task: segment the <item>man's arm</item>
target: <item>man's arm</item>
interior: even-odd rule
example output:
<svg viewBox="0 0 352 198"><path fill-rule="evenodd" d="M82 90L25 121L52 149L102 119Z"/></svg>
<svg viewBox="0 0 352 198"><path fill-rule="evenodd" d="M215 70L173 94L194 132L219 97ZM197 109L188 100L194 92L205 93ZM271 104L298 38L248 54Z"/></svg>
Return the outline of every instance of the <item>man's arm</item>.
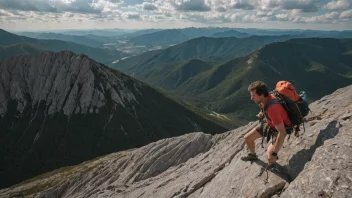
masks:
<svg viewBox="0 0 352 198"><path fill-rule="evenodd" d="M278 152L282 146L284 142L284 140L286 136L286 130L283 122L279 123L281 124L275 125L276 130L278 131L278 135L275 142L274 147L274 152Z"/></svg>

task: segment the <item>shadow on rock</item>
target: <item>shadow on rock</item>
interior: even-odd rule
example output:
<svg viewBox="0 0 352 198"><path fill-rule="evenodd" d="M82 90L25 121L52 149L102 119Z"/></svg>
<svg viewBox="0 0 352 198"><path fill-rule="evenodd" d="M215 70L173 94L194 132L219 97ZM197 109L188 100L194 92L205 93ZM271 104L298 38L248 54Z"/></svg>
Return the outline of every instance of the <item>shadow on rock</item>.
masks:
<svg viewBox="0 0 352 198"><path fill-rule="evenodd" d="M309 149L305 149L298 152L294 155L292 157L289 161L289 165L285 167L287 173L294 179L298 176L303 169L306 164L306 163L310 161L317 148L318 148L323 145L324 141L335 137L339 131L340 126L337 127L337 121L335 120L331 122L330 122L325 129L321 130L320 131L317 137L314 145Z"/></svg>
<svg viewBox="0 0 352 198"><path fill-rule="evenodd" d="M268 166L268 171L269 171L289 183L292 181L291 177L285 172L283 167L280 165L276 163L273 166L269 167ZM265 172L266 166L267 168L267 163L259 159L254 161L253 162L261 166L261 172L256 176L258 177L262 175L262 174L266 174Z"/></svg>

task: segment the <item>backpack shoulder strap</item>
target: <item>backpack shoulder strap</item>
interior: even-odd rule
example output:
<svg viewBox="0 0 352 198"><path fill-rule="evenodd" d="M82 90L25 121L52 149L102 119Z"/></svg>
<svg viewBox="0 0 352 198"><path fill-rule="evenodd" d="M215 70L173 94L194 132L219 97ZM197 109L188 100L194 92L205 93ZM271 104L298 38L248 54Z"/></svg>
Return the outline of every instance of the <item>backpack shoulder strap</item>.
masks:
<svg viewBox="0 0 352 198"><path fill-rule="evenodd" d="M274 99L270 101L265 105L263 111L264 109L264 114L267 119L270 120L271 120L268 115L267 112L269 107L274 104L282 104L284 103L280 100L278 99Z"/></svg>

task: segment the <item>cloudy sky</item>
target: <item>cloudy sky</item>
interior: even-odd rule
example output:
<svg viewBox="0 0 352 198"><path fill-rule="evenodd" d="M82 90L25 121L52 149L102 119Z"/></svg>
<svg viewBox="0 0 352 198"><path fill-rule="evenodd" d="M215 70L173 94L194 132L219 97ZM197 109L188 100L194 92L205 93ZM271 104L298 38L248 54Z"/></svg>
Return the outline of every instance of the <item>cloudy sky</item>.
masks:
<svg viewBox="0 0 352 198"><path fill-rule="evenodd" d="M352 30L352 0L0 0L0 28L7 30L35 30L113 28L135 29L146 28L170 28L195 27L206 27L210 26L223 27L243 27L289 29L308 29L341 30Z"/></svg>

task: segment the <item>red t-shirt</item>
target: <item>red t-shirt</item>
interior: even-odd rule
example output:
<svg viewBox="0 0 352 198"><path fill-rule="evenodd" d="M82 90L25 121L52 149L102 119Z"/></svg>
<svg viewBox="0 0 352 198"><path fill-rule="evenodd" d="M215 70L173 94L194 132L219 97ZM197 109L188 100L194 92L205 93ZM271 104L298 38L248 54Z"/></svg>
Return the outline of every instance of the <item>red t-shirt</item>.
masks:
<svg viewBox="0 0 352 198"><path fill-rule="evenodd" d="M268 108L267 112L267 116L271 119L266 118L268 124L274 129L276 128L274 126L279 124L283 122L285 126L289 126L291 125L291 121L290 121L286 111L285 111L284 107L280 104L273 104ZM269 94L268 98L269 98L267 102L263 105L265 106L267 103L276 98L271 94Z"/></svg>

